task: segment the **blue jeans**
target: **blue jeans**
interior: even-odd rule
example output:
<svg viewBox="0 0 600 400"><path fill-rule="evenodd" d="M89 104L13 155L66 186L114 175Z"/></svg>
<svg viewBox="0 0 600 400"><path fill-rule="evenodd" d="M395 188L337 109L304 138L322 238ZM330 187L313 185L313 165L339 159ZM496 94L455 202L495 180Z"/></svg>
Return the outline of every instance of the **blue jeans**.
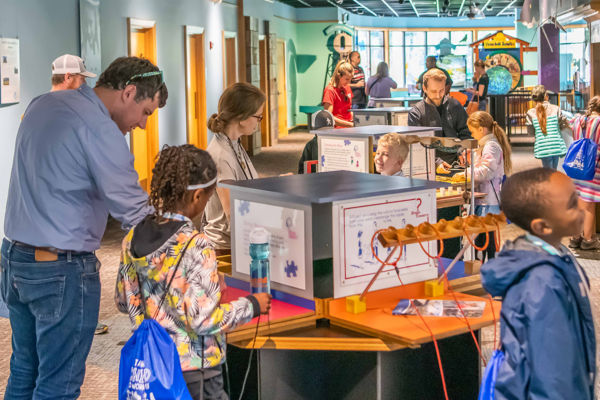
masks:
<svg viewBox="0 0 600 400"><path fill-rule="evenodd" d="M481 111L486 111L487 109L487 100L480 100L478 104L478 110Z"/></svg>
<svg viewBox="0 0 600 400"><path fill-rule="evenodd" d="M559 160L559 156L549 156L551 157L547 157L541 158L542 164L544 168L546 168L557 169Z"/></svg>
<svg viewBox="0 0 600 400"><path fill-rule="evenodd" d="M56 261L35 261L35 249L3 239L1 253L1 267L0 292L8 307L12 333L12 355L10 363L10 375L5 395L5 400L37 400L54 399L69 400L78 398L85 373L85 363L91 347L98 319L100 302L100 264L94 253L60 253Z"/></svg>
<svg viewBox="0 0 600 400"><path fill-rule="evenodd" d="M476 258L483 262L495 258L495 254L498 249L496 249L495 240L495 232L489 232L489 237L488 244L487 248L480 252L478 250ZM490 205L486 206L482 205L477 205L475 208L475 214L479 216L485 216L489 213L495 214L499 214L501 210L500 209L499 205ZM486 242L485 237L486 239L486 234L479 234L475 240L475 245L478 247L483 247ZM500 194L498 192L498 197Z"/></svg>
<svg viewBox="0 0 600 400"><path fill-rule="evenodd" d="M485 216L489 213L495 214L499 214L500 213L500 209L499 205L476 205L475 208L475 215L481 216ZM500 192L496 195L500 196Z"/></svg>
<svg viewBox="0 0 600 400"><path fill-rule="evenodd" d="M351 109L363 109L365 108L365 104L352 104Z"/></svg>

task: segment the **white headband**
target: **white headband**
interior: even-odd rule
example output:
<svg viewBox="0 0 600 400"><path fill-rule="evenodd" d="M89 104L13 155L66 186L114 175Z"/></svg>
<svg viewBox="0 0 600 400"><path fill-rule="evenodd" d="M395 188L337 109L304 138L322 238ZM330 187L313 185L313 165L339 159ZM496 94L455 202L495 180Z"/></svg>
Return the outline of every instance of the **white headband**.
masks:
<svg viewBox="0 0 600 400"><path fill-rule="evenodd" d="M206 183L202 184L191 185L187 186L187 190L194 190L206 188L212 186L217 181L217 177L214 178L214 179Z"/></svg>

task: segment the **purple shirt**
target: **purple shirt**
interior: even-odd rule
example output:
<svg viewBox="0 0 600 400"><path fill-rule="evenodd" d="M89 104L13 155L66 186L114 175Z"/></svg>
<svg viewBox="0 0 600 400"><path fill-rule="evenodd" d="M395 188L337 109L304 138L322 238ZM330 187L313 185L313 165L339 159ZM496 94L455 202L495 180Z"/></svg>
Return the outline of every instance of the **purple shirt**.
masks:
<svg viewBox="0 0 600 400"><path fill-rule="evenodd" d="M391 98L391 88L397 87L396 82L392 78L388 77L383 78L378 80L377 82L378 76L373 76L368 79L367 87L369 87L370 93L369 91L370 98ZM374 106L375 102L371 100L369 102L369 106Z"/></svg>

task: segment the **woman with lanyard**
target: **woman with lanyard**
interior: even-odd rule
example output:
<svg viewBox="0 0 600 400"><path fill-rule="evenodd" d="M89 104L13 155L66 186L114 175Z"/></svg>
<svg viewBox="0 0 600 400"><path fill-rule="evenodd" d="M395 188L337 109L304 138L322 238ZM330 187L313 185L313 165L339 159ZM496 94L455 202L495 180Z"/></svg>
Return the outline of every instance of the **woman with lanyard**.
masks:
<svg viewBox="0 0 600 400"><path fill-rule="evenodd" d="M474 64L476 81L473 88L467 88L467 91L473 94L472 101L478 101L478 111L486 111L487 107L487 98L489 82L489 78L485 71L485 62L479 58Z"/></svg>
<svg viewBox="0 0 600 400"><path fill-rule="evenodd" d="M256 87L247 83L237 83L226 89L219 101L218 114L213 114L208 121L208 128L215 133L207 149L216 163L218 171L218 182L230 180L238 181L256 179L258 175L240 141L240 136L251 136L263 118L263 110L266 98L264 94ZM217 187L216 194L211 197L206 207L204 215L205 221L204 232L212 244L217 256L231 254L230 213L230 195L228 189Z"/></svg>
<svg viewBox="0 0 600 400"><path fill-rule="evenodd" d="M397 83L393 79L389 77L389 69L388 64L384 62L379 62L377 69L377 74L369 78L366 88L366 94L370 97L367 108L374 108L376 103L375 100L379 98L391 98L391 89L397 89Z"/></svg>
<svg viewBox="0 0 600 400"><path fill-rule="evenodd" d="M335 128L354 127L353 114L350 111L352 104L352 91L349 85L352 79L354 72L354 68L351 63L344 61L340 61L337 65L329 84L325 87L322 102L324 109L332 113L334 117L334 122Z"/></svg>

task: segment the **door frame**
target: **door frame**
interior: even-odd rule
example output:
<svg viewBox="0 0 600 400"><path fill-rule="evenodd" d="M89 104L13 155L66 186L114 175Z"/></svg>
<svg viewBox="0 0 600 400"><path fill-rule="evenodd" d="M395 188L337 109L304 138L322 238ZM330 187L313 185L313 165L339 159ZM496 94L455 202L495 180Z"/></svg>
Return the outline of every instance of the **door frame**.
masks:
<svg viewBox="0 0 600 400"><path fill-rule="evenodd" d="M267 72L269 67L267 45L268 47L268 41L265 35L259 35L259 57L260 75L261 89L265 94L266 97L263 114L263 120L261 124L262 147L271 147L270 127L269 98L269 86L268 74ZM260 57L260 51L263 46L264 48L264 57Z"/></svg>
<svg viewBox="0 0 600 400"><path fill-rule="evenodd" d="M283 64L284 80L283 84L284 90L283 96L284 94L285 114L285 133L282 137L281 132L277 132L279 138L287 136L289 134L288 113L287 85L288 81L287 64L288 64L287 59L287 46L286 39L277 37L277 44L282 43L283 45ZM277 62L277 69L279 72L279 62ZM281 112L278 110L278 115L281 116ZM276 57L278 52L276 48ZM278 107L279 110L281 109Z"/></svg>
<svg viewBox="0 0 600 400"><path fill-rule="evenodd" d="M235 68L236 82L239 82L238 59L238 37L237 32L223 30L222 33L222 47L223 69L223 90L227 89L227 75L226 52L226 39L235 39L234 44L235 42Z"/></svg>
<svg viewBox="0 0 600 400"><path fill-rule="evenodd" d="M202 57L203 63L203 67L199 72L196 82L198 82L198 79L203 80L198 96L198 99L205 107L199 107L198 128L198 133L200 137L196 138L199 148L207 149L207 129L206 122L207 118L206 99L206 70L205 45L206 39L204 33L206 28L187 25L184 25L184 49L185 65L185 87L186 111L187 143L192 143L192 137L190 117L188 114L190 107L191 62L190 53L190 36L195 35L202 35L202 48L200 56L196 55L196 58Z"/></svg>
<svg viewBox="0 0 600 400"><path fill-rule="evenodd" d="M157 25L156 21L133 18L127 18L127 54L132 57L132 42L131 34L133 29L151 29L152 41L154 45L152 57L153 59L148 58L153 64L158 65L158 57L156 33L157 29ZM149 192L152 176L152 171L154 167L156 155L159 153L159 136L158 107L151 116L153 116L156 112L156 124L152 140L146 139L146 147L147 167L146 182L139 181L142 187ZM135 140L133 132L130 132L130 150L132 154L134 154Z"/></svg>

